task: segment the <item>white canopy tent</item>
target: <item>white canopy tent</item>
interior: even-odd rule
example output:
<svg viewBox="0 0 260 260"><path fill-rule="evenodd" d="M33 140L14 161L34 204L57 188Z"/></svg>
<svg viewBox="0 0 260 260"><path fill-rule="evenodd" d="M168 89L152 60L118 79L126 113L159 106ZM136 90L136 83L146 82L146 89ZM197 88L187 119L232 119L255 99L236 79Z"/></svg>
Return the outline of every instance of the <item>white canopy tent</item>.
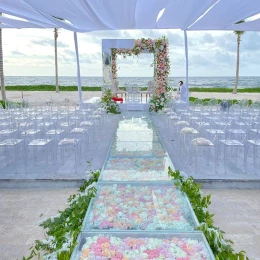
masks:
<svg viewBox="0 0 260 260"><path fill-rule="evenodd" d="M77 39L77 32L87 32L99 30L147 29L180 29L184 31L186 64L186 84L188 84L188 54L187 31L202 30L229 30L260 31L260 19L235 25L235 23L260 13L260 0L47 0L43 1L33 0L1 0L0 5L0 12L7 16L0 17L0 28L63 28L74 32L75 49L77 58L78 84L80 103L82 102L80 72Z"/></svg>

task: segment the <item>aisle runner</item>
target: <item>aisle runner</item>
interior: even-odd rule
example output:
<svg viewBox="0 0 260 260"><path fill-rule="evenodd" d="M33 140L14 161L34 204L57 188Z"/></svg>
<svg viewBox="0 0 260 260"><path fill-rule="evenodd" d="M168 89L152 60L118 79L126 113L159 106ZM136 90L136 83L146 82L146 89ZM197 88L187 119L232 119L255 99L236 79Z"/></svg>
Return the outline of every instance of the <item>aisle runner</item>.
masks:
<svg viewBox="0 0 260 260"><path fill-rule="evenodd" d="M134 113L120 121L115 138L112 144L98 183L96 198L92 199L84 220L82 231L79 237L79 243L71 259L164 259L197 259L215 259L202 233L195 231L198 221L185 194L175 187L173 182L168 179L168 165L173 169L170 159L161 142L149 118L141 113Z"/></svg>

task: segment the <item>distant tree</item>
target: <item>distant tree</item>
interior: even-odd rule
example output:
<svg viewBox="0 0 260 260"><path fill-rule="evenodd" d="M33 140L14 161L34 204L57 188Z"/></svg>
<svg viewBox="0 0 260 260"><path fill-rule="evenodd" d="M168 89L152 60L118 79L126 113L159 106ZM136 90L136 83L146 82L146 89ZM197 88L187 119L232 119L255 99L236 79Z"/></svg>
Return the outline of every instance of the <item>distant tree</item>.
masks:
<svg viewBox="0 0 260 260"><path fill-rule="evenodd" d="M58 32L58 28L54 28L54 39L55 55L55 74L56 88L56 92L59 93L58 75L58 63L57 48L57 44Z"/></svg>
<svg viewBox="0 0 260 260"><path fill-rule="evenodd" d="M3 60L3 56L2 39L2 28L0 28L0 74L1 88L1 92L2 100L6 101L6 92L4 78ZM1 16L3 14L1 13L0 13Z"/></svg>
<svg viewBox="0 0 260 260"><path fill-rule="evenodd" d="M237 94L238 83L239 75L240 57L240 48L241 36L246 32L242 31L234 31L234 33L237 37L237 55L236 70L236 74L235 85L232 93L235 94ZM242 20L238 22L235 24L239 24L244 22L244 20Z"/></svg>

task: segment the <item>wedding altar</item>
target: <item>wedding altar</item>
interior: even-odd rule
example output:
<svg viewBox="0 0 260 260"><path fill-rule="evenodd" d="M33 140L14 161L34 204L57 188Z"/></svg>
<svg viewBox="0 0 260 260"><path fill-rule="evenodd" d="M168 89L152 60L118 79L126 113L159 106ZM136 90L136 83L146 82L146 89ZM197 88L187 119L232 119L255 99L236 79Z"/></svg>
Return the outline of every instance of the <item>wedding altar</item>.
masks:
<svg viewBox="0 0 260 260"><path fill-rule="evenodd" d="M122 110L148 110L156 112L164 108L169 100L168 93L170 89L168 85L168 76L170 72L169 47L168 41L164 36L155 40L142 38L137 40L131 39L102 39L103 83L103 89L111 89L114 98L119 94L123 97L125 94L125 99L123 103L119 105ZM119 89L119 82L117 79L118 73L117 58L120 54L125 59L131 56L137 56L143 53L148 53L154 56L152 65L154 68L153 82L148 82L146 91L139 90L139 86L132 85L124 86L127 91ZM144 101L142 97L143 93L146 97Z"/></svg>

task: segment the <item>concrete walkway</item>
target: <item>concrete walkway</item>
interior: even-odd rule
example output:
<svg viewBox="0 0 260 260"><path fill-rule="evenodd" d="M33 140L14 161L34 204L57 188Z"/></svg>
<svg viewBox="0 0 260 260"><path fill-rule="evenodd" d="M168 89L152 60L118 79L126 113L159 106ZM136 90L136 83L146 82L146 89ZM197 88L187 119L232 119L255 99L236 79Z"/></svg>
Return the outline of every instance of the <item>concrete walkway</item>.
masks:
<svg viewBox="0 0 260 260"><path fill-rule="evenodd" d="M260 190L204 190L205 195L209 193L212 194L212 204L210 207L210 212L214 214L215 226L218 227L226 233L224 238L231 239L234 243L233 247L237 253L239 250L245 250L250 260L260 260L260 221L259 223L260 215L260 203L259 198L260 194Z"/></svg>
<svg viewBox="0 0 260 260"><path fill-rule="evenodd" d="M30 255L28 249L36 239L42 239L44 235L43 229L39 227L37 223L40 219L52 216L56 214L58 209L64 209L66 201L70 194L76 193L76 189L0 189L0 250L1 260L7 260L20 259L24 256ZM260 190L204 190L205 194L212 193L212 204L210 207L210 211L215 214L215 226L219 227L226 232L226 237L234 241L234 248L236 251L245 250L250 260L260 260L260 225L259 221L260 215ZM43 213L42 217L39 216Z"/></svg>
<svg viewBox="0 0 260 260"><path fill-rule="evenodd" d="M23 256L28 256L30 253L29 249L36 239L44 239L44 234L43 229L39 227L37 223L40 219L50 217L57 214L57 209L64 210L66 201L70 194L76 193L77 189L23 189L25 190L17 189L1 189L0 194L0 260L9 260L22 259ZM40 217L41 213L44 216Z"/></svg>

